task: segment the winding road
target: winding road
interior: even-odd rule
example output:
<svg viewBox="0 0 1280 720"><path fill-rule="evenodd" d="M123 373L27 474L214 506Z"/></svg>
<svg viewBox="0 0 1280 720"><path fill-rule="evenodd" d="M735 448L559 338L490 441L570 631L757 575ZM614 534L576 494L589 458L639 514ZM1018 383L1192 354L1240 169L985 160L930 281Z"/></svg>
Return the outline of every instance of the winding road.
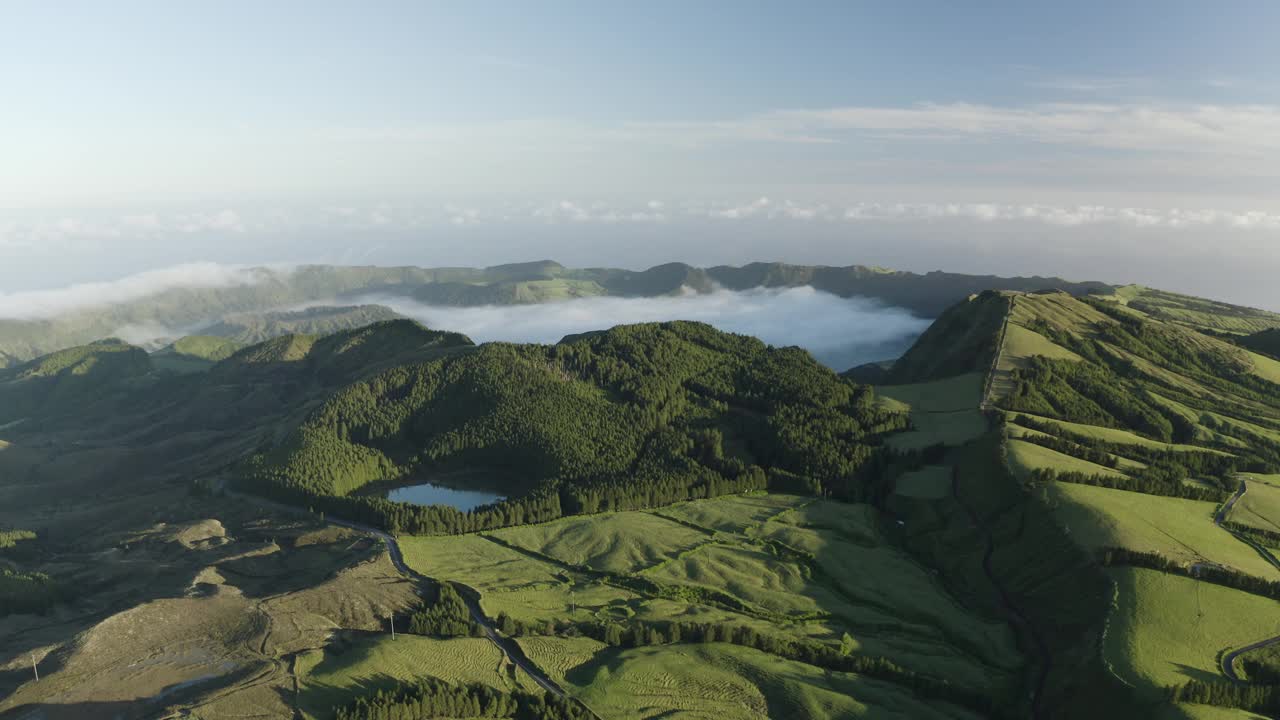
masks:
<svg viewBox="0 0 1280 720"><path fill-rule="evenodd" d="M479 601L480 595L475 589L461 583L450 581L451 585L457 589L467 605L473 620L482 628L486 636L513 665L525 671L535 683L546 691L584 708L597 720L601 717L579 700L569 695L529 659L515 641L500 634L491 619L484 613ZM395 536L376 528L325 515L324 523L343 527L373 536L383 541L394 566L399 572L420 583L438 583L442 582L418 573L406 563L400 546ZM224 486L220 488L231 496L260 505L268 505L295 514L310 514L300 508L232 490Z"/></svg>
<svg viewBox="0 0 1280 720"><path fill-rule="evenodd" d="M1225 653L1220 658L1220 668L1223 674L1234 683L1241 684L1245 682L1238 675L1235 668L1235 663L1239 656L1252 651L1274 645L1280 644L1280 634ZM1280 566L1272 554L1262 549L1258 548L1256 544L1243 537L1238 533L1223 525L1236 503L1247 491L1247 482L1241 479L1239 488L1220 508L1214 519L1215 525L1259 551L1273 564Z"/></svg>
<svg viewBox="0 0 1280 720"><path fill-rule="evenodd" d="M461 583L451 582L465 601L473 619L483 630L487 638L496 645L513 664L523 670L543 689L564 699L574 701L562 688L547 676L528 658L514 641L499 634L492 620L483 611L479 602L479 592ZM375 536L385 543L394 566L403 574L421 583L441 582L425 576L412 569L404 560L402 551L395 537L380 529L326 516L325 522Z"/></svg>

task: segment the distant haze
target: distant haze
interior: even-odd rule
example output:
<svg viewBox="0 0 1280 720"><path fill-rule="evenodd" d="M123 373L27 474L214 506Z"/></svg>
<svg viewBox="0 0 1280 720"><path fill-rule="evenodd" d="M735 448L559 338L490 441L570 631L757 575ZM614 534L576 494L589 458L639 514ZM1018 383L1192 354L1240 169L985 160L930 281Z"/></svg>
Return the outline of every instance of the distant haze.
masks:
<svg viewBox="0 0 1280 720"><path fill-rule="evenodd" d="M555 343L566 335L607 328L621 324L675 320L701 321L726 331L755 336L774 346L798 345L810 351L817 360L839 371L867 362L898 357L929 324L929 320L914 316L909 311L861 298L843 298L808 287L781 290L717 291L709 294L651 298L598 297L532 305L465 307L430 306L394 297L366 296L359 302L383 304L432 328L463 332L477 342L497 341Z"/></svg>

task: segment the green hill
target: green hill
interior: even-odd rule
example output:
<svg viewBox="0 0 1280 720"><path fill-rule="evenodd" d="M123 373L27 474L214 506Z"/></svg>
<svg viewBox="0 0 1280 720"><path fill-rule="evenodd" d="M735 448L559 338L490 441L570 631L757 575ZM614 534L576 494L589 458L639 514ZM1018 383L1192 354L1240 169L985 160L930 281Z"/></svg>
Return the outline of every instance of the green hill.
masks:
<svg viewBox="0 0 1280 720"><path fill-rule="evenodd" d="M1274 645L1232 655L1267 638L1280 589L1274 480L1280 473L1280 365L1241 345L1266 314L1133 287L1106 296L1008 289L965 293L892 365L836 375L804 353L687 321L630 325L568 336L555 345L486 343L394 318L351 327L366 307L279 313L238 327L273 335L243 348L220 336L190 336L153 355L116 340L77 346L0 370L0 656L0 713L26 712L75 691L68 713L93 712L145 662L165 673L152 690L179 711L276 716L326 712L362 698L395 705L413 679L431 675L432 707L479 717L479 704L449 704L450 693L508 703L534 683L504 657L522 657L595 711L640 717L678 714L1036 718L1233 717L1275 713ZM548 261L479 269L302 268L277 297L296 292L436 292L532 303L564 296L807 284L849 293L881 283L885 296L920 281L920 308L940 300L923 277L870 268L811 268L774 264L702 269L672 264L643 272L568 269ZM392 502L382 494L395 485L429 482L506 498L471 510ZM354 521L392 531L416 575L403 575L382 542L325 520ZM475 638L389 638L389 621L402 633L449 629ZM473 621L492 617L498 645ZM944 275L952 289L986 280ZM33 657L42 673L39 684L26 676ZM163 692L191 680L196 691Z"/></svg>
<svg viewBox="0 0 1280 720"><path fill-rule="evenodd" d="M293 311L230 314L202 330L203 335L221 337L241 345L255 344L278 336L291 334L322 335L363 326L376 322L396 319L401 317L390 309L380 305L364 305L360 306L336 307L323 306Z"/></svg>
<svg viewBox="0 0 1280 720"><path fill-rule="evenodd" d="M1005 295L989 291L969 298L946 310L905 354L895 362L885 378L887 384L915 383L946 378L970 372L985 372L990 366L999 345L1003 324L1009 308L1009 300Z"/></svg>
<svg viewBox="0 0 1280 720"><path fill-rule="evenodd" d="M0 372L0 423L17 420L38 413L53 413L70 411L99 399L120 385L141 378L152 371L151 359L143 349L112 339L60 351Z"/></svg>
<svg viewBox="0 0 1280 720"><path fill-rule="evenodd" d="M475 515L464 522L486 526L518 524L515 519L644 506L769 486L819 487L843 497L863 497L872 491L858 473L875 454L880 435L905 426L905 417L877 408L868 389L844 381L799 349L771 349L756 339L719 332L703 324L678 322L620 327L553 346L493 344L423 363L399 366L334 393L277 447L254 458L247 487L285 497L342 497L373 481L459 466L490 476L490 485L523 497L487 515ZM461 521L365 497L336 505L415 532L442 531Z"/></svg>

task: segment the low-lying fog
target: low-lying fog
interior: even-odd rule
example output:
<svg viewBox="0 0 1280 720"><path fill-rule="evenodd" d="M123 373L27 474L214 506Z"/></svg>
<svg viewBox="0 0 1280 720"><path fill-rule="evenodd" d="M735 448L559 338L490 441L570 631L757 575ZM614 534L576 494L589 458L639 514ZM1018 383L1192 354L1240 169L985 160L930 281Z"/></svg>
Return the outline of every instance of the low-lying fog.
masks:
<svg viewBox="0 0 1280 720"><path fill-rule="evenodd" d="M798 345L810 351L817 360L838 371L868 362L894 358L903 353L931 322L902 309L863 298L843 298L807 287L777 290L717 291L709 294L651 298L597 297L531 305L464 307L430 306L395 297L367 296L359 301L383 304L432 328L463 332L477 342L497 341L554 343L566 335L631 323L677 320L703 321L725 331L753 335L774 346Z"/></svg>

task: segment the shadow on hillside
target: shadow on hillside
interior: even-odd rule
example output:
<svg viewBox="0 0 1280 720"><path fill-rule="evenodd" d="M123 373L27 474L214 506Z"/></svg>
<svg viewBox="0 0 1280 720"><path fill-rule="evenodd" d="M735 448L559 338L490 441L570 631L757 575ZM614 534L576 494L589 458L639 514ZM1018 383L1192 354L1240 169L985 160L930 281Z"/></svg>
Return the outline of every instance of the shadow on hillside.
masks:
<svg viewBox="0 0 1280 720"><path fill-rule="evenodd" d="M149 708L153 712L145 701L120 701L116 702L91 702L60 704L54 703L35 703L22 705L0 714L0 720L85 720L91 718L105 720L129 720L145 717Z"/></svg>
<svg viewBox="0 0 1280 720"><path fill-rule="evenodd" d="M1224 678L1219 674L1215 672L1209 672L1202 669L1179 663L1171 663L1177 668L1178 672L1188 679L1206 683L1213 683L1221 681Z"/></svg>

